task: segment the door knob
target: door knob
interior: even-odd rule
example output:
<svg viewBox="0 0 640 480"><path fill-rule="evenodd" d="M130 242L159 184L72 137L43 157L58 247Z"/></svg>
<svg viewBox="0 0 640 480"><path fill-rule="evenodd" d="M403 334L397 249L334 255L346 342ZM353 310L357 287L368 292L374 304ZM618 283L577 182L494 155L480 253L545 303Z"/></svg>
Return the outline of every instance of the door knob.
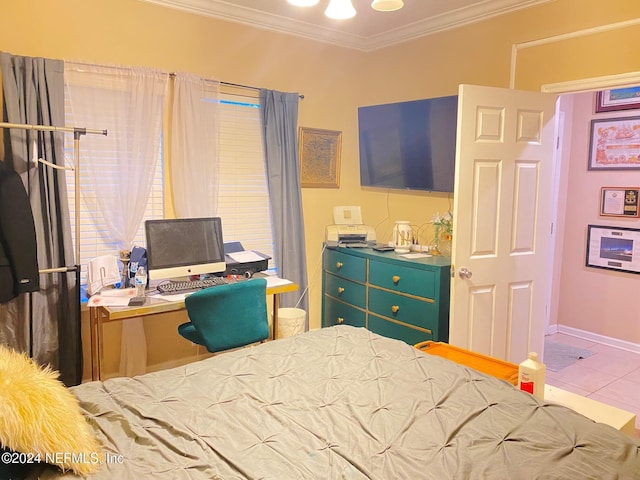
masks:
<svg viewBox="0 0 640 480"><path fill-rule="evenodd" d="M472 272L468 269L465 267L461 267L458 273L460 278L467 279L471 278L472 276Z"/></svg>

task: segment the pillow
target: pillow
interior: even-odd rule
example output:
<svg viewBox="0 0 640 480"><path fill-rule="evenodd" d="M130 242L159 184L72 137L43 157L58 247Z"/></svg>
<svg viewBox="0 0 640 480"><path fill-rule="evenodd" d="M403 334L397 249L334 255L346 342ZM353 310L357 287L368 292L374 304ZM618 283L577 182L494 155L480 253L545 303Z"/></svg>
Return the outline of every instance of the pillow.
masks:
<svg viewBox="0 0 640 480"><path fill-rule="evenodd" d="M33 460L58 465L63 471L69 469L78 474L84 475L96 472L102 459L100 445L80 410L76 397L57 379L58 374L49 367L41 367L26 355L0 345L0 444L7 449L26 454Z"/></svg>

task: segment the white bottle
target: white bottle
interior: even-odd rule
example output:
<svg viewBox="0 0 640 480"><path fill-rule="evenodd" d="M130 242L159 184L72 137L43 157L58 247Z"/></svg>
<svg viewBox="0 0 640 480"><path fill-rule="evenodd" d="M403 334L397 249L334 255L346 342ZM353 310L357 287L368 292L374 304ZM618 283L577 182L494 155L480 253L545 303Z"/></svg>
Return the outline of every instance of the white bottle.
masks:
<svg viewBox="0 0 640 480"><path fill-rule="evenodd" d="M541 400L544 399L545 380L546 372L546 367L543 363L538 361L537 353L531 352L526 360L519 364L518 384L520 389L532 394Z"/></svg>
<svg viewBox="0 0 640 480"><path fill-rule="evenodd" d="M147 284L147 274L144 267L139 266L137 270L134 278L134 282L136 289L136 296L140 297L144 296Z"/></svg>

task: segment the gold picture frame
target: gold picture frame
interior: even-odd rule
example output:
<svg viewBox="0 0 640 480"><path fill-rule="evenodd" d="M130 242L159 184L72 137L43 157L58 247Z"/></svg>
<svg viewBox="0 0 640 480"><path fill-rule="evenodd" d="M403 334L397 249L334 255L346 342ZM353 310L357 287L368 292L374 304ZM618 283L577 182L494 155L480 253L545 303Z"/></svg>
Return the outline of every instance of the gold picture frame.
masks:
<svg viewBox="0 0 640 480"><path fill-rule="evenodd" d="M340 163L342 132L315 128L299 127L299 148L300 170L301 187L322 188L339 188Z"/></svg>
<svg viewBox="0 0 640 480"><path fill-rule="evenodd" d="M640 213L639 207L640 205L640 188L636 187L601 187L600 216L605 216L639 218Z"/></svg>

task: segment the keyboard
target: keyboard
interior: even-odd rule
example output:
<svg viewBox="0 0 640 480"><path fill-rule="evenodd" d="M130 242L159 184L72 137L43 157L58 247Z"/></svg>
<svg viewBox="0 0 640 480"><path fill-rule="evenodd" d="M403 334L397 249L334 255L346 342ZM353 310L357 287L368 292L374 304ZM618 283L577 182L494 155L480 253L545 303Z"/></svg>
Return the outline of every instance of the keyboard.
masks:
<svg viewBox="0 0 640 480"><path fill-rule="evenodd" d="M156 288L162 294L179 293L187 291L202 289L213 286L226 284L230 281L225 277L220 277L214 276L208 278L190 281L171 281L164 283L158 284Z"/></svg>

